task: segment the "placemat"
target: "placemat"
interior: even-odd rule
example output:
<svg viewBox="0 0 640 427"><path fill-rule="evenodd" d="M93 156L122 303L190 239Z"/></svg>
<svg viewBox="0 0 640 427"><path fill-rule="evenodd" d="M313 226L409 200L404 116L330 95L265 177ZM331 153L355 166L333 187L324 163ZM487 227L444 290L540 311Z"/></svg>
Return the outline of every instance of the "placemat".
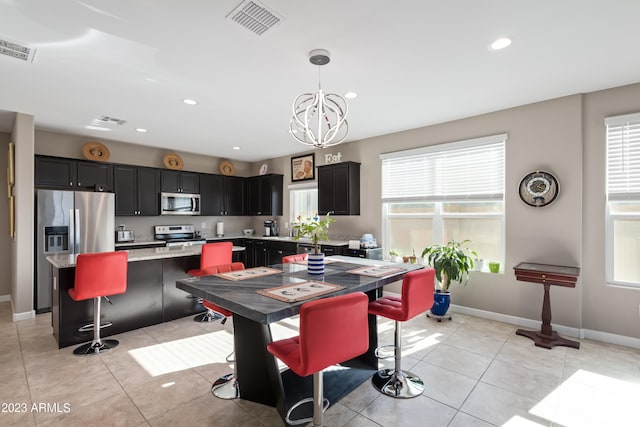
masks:
<svg viewBox="0 0 640 427"><path fill-rule="evenodd" d="M243 270L231 271L232 272L220 273L216 274L216 276L232 281L238 281L266 276L281 273L283 271L267 267L256 267Z"/></svg>
<svg viewBox="0 0 640 427"><path fill-rule="evenodd" d="M331 258L325 258L324 263L326 264L324 265L334 263L340 262L342 261L337 259ZM298 264L307 265L308 264L308 260L301 260L299 261L294 261L292 262Z"/></svg>
<svg viewBox="0 0 640 427"><path fill-rule="evenodd" d="M392 267L386 266L365 266L367 267L362 267L352 270L346 272L367 276L374 277L381 277L399 272L406 270L403 268Z"/></svg>
<svg viewBox="0 0 640 427"><path fill-rule="evenodd" d="M284 302L296 302L312 298L339 290L345 288L345 286L337 285L324 282L314 281L307 281L305 282L297 283L266 289L256 291L258 294Z"/></svg>

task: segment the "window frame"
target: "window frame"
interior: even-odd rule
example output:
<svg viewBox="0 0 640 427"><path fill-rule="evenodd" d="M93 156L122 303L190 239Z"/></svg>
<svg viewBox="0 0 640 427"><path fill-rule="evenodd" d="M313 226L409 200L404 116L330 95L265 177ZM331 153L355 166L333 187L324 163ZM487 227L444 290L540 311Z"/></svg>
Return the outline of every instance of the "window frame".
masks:
<svg viewBox="0 0 640 427"><path fill-rule="evenodd" d="M506 204L504 187L505 185L506 173L503 165L502 184L503 190L501 194L490 193L482 196L456 195L437 197L392 197L381 197L381 208L383 243L383 250L385 254L389 254L391 240L390 219L404 218L409 219L431 219L433 244L444 244L445 223L446 219L497 219L500 224L500 245L499 249L500 257L499 262L504 266L506 257ZM503 163L506 156L506 142L508 138L508 134L501 134L486 137L429 146L416 149L393 153L386 153L379 156L382 162L386 159L391 159L415 155L427 155L440 152L467 147L471 148L486 144L503 143ZM444 204L449 203L479 203L492 201L501 203L501 212L471 212L467 213L455 212L444 212ZM433 203L433 212L417 213L390 213L390 207L395 203L414 203L416 202ZM385 176L383 163L381 177L381 184L384 189ZM420 256L424 248L420 248L416 255ZM429 242L425 242L425 247L429 245ZM481 253L479 258L484 258Z"/></svg>

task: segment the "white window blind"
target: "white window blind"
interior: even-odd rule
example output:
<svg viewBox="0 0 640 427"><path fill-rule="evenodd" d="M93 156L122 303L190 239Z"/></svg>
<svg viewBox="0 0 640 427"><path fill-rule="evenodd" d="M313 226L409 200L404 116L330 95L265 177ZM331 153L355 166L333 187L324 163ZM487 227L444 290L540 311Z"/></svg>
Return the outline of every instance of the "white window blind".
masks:
<svg viewBox="0 0 640 427"><path fill-rule="evenodd" d="M605 119L607 144L607 191L609 200L640 200L640 114L624 115Z"/></svg>
<svg viewBox="0 0 640 427"><path fill-rule="evenodd" d="M418 149L381 155L382 165L382 201L405 200L474 200L503 199L504 187L504 166L506 134L502 134L470 140L436 145Z"/></svg>

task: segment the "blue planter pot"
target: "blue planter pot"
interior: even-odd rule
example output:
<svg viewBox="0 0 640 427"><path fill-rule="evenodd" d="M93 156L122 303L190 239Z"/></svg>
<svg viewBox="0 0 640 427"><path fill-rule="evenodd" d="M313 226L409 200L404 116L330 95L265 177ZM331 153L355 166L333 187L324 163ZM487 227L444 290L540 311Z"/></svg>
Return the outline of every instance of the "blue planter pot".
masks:
<svg viewBox="0 0 640 427"><path fill-rule="evenodd" d="M447 312L449 308L450 304L450 293L448 292L435 291L434 296L434 301L433 305L430 310L433 315L440 316L444 316Z"/></svg>
<svg viewBox="0 0 640 427"><path fill-rule="evenodd" d="M310 253L307 260L307 270L309 274L318 275L324 275L324 259L325 253L316 254Z"/></svg>

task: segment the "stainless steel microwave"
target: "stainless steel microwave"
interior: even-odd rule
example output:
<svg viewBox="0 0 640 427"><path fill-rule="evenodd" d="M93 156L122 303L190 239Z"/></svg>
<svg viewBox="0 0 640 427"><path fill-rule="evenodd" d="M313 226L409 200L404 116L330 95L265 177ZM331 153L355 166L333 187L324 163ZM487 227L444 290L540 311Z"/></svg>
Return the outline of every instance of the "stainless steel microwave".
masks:
<svg viewBox="0 0 640 427"><path fill-rule="evenodd" d="M200 194L172 193L161 193L161 203L160 210L161 215L200 215Z"/></svg>

